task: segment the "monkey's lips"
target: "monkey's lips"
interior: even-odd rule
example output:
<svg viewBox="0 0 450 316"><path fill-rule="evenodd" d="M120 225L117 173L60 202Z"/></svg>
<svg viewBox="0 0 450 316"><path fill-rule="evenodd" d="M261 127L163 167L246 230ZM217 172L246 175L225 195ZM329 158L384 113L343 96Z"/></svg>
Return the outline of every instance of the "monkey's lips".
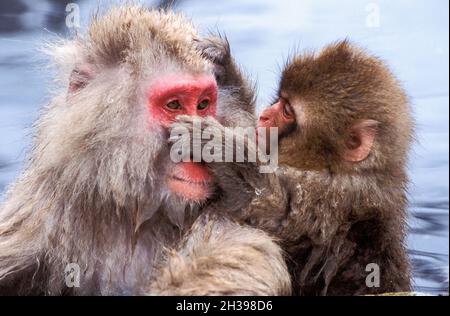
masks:
<svg viewBox="0 0 450 316"><path fill-rule="evenodd" d="M212 177L207 168L203 164L189 162L185 162L176 165L171 175L168 180L168 186L172 192L184 199L195 202L200 202L206 200L211 195L213 183Z"/></svg>

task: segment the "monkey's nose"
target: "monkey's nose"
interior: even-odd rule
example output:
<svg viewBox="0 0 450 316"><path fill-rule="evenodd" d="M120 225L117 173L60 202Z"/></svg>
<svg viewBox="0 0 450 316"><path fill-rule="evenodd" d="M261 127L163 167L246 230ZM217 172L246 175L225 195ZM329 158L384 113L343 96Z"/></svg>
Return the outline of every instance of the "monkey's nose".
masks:
<svg viewBox="0 0 450 316"><path fill-rule="evenodd" d="M262 115L261 115L258 122L257 126L260 127L267 128L273 125L273 121L271 117L270 116Z"/></svg>

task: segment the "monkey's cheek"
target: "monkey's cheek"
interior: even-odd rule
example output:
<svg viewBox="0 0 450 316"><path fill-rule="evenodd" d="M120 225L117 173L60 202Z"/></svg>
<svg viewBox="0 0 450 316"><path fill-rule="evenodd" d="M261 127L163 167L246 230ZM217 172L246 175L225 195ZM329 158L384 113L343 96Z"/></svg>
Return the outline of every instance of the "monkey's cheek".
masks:
<svg viewBox="0 0 450 316"><path fill-rule="evenodd" d="M203 183L197 182L191 182L179 179L173 178L168 179L168 186L171 191L176 195L181 198L187 200L191 202L200 203L204 201L210 197L212 193L212 184L208 182Z"/></svg>

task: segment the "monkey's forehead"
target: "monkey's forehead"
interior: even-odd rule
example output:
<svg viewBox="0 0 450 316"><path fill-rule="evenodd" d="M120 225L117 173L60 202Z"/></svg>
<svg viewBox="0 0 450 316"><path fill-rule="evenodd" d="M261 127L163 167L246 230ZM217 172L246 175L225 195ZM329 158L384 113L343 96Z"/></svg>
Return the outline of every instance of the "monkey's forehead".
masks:
<svg viewBox="0 0 450 316"><path fill-rule="evenodd" d="M196 47L196 41L201 39L191 21L180 14L168 11L153 10L140 6L119 6L111 9L103 15L98 15L93 18L88 30L88 35L89 46L93 54L108 63L113 63L125 61L136 62L141 58L153 59L156 63L162 58L168 58L198 71L204 71L211 68L210 64L200 53Z"/></svg>

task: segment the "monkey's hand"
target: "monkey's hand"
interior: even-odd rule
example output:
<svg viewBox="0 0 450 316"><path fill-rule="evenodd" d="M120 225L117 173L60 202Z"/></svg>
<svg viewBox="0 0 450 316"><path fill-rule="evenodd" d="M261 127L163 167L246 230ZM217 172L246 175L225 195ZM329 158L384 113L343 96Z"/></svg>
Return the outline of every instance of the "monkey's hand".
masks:
<svg viewBox="0 0 450 316"><path fill-rule="evenodd" d="M197 41L197 47L198 49L204 57L212 62L214 66L214 72L217 81L220 86L226 86L233 85L233 82L229 80L235 73L235 67L232 60L230 46L227 38L220 35L214 37L210 37Z"/></svg>
<svg viewBox="0 0 450 316"><path fill-rule="evenodd" d="M275 175L261 173L259 167L261 163L249 161L250 152L256 153L255 158L257 158L257 144L245 135L233 129L227 131L232 132L227 138L232 141L226 141L226 128L213 118L209 117L205 118L186 116L180 116L177 123L173 125L171 141L178 149L191 148L200 155L211 150L220 151L219 160L211 161L202 156L215 178L215 182L220 192L218 200L208 206L208 210L229 214L235 219L269 231L275 233L280 229L281 223L286 216L287 197L281 183ZM234 147L242 146L245 158L240 160L234 154ZM196 155L188 151L188 159ZM209 137L204 137L206 133ZM209 135L214 135L212 139ZM227 152L232 154L227 156ZM231 161L226 160L231 157ZM197 140L193 141L196 136Z"/></svg>
<svg viewBox="0 0 450 316"><path fill-rule="evenodd" d="M184 153L183 158L194 158L194 161L210 163L232 163L243 167L252 164L259 164L258 157L258 146L255 139L255 129L250 127L245 131L225 127L221 123L211 116L206 117L179 115L177 120L171 127L169 142L178 150L189 148L193 150ZM189 155L189 157L184 156Z"/></svg>
<svg viewBox="0 0 450 316"><path fill-rule="evenodd" d="M214 66L214 73L219 87L227 89L235 98L241 102L243 108L254 115L255 95L255 87L248 78L246 78L235 62L231 54L230 45L226 36L222 36L220 33L215 36L213 36L203 39L197 41L197 48L204 57L212 62Z"/></svg>
<svg viewBox="0 0 450 316"><path fill-rule="evenodd" d="M232 134L224 135L233 130L228 130L212 117L203 118L188 116L179 116L177 122L172 126L171 135L169 142L173 144L171 152L176 151L181 152L183 160L201 161L207 164L215 179L215 183L220 193L220 199L215 208L223 210L225 205L227 212L232 213L242 209L255 196L255 191L250 182L246 181L247 177L255 178L254 174L258 174L258 166L254 163L248 163L248 159L244 159L238 163L234 154L233 141L243 144L243 151L248 152L256 150L256 144L249 141L245 143L244 135L230 133ZM232 141L225 141L226 137Z"/></svg>
<svg viewBox="0 0 450 316"><path fill-rule="evenodd" d="M179 247L168 252L159 269L154 272L156 277L149 290L150 295L192 295L196 296L213 295L249 295L253 296L270 295L291 295L291 281L281 249L270 236L260 230L237 224L221 216L207 213L201 216L195 223Z"/></svg>

